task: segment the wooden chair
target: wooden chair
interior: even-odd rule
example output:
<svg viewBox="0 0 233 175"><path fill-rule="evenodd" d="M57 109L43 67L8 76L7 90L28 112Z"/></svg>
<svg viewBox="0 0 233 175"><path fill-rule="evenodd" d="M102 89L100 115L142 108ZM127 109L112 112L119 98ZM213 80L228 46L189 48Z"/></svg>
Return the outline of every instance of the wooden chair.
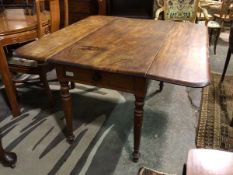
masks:
<svg viewBox="0 0 233 175"><path fill-rule="evenodd" d="M49 1L50 15L50 22L51 23L47 24L44 19L45 13L49 13L46 10L42 11L41 6L41 2L44 2L44 0L36 0L35 2L37 22L37 27L33 29L29 30L25 30L25 32L21 33L20 32L18 36L14 36L17 38L8 38L6 37L1 40L1 47L13 44L23 43L26 42L31 41L37 38L40 38L49 33L59 30L60 26L60 15L59 0L47 0ZM50 105L53 105L54 103L53 97L48 84L46 73L52 70L52 67L46 63L43 63L35 61L25 59L21 58L12 57L8 63L9 69L12 72L14 72L26 74L34 74L39 75L40 79L40 81L43 85L47 95L49 99ZM67 26L68 24L68 0L64 0L64 21L65 19L64 25ZM5 55L1 56L5 58ZM14 81L17 82L22 82L20 81Z"/></svg>
<svg viewBox="0 0 233 175"><path fill-rule="evenodd" d="M162 7L157 10L155 16L155 20L163 19L166 20L179 21L186 22L188 21L193 23L196 22L198 8L199 8L198 4L199 0L164 0L163 3L163 7L160 0L157 0L157 4ZM159 85L159 92L162 91L164 85L165 84L161 81ZM161 17L162 11L163 13L163 17Z"/></svg>
<svg viewBox="0 0 233 175"><path fill-rule="evenodd" d="M214 47L214 54L216 54L216 49L219 37L222 29L224 25L224 22L232 22L233 18L233 1L231 0L223 0L220 5L219 10L220 8L219 13L216 13L212 15L209 13L207 9L203 8L202 8L206 21L206 25L208 26L209 32L209 42L211 45L212 39L213 37L214 39L213 43Z"/></svg>
<svg viewBox="0 0 233 175"><path fill-rule="evenodd" d="M156 11L155 18L156 20L160 19L160 16L162 12L164 12L163 19L165 20L182 21L186 21L195 22L196 20L197 15L198 5L199 0L164 0L164 5ZM161 7L161 3L159 0L158 3Z"/></svg>
<svg viewBox="0 0 233 175"><path fill-rule="evenodd" d="M227 55L224 66L223 72L221 78L221 82L225 81L224 80L225 75L228 67L231 56L233 53L233 25L232 23L230 30L229 42L229 46Z"/></svg>

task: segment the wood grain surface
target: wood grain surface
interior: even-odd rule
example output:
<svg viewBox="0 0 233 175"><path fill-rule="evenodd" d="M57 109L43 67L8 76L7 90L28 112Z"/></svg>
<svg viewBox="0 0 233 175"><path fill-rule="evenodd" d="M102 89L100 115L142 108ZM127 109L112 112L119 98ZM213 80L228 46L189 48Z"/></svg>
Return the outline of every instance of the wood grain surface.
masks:
<svg viewBox="0 0 233 175"><path fill-rule="evenodd" d="M39 61L45 61L49 58L71 45L90 34L96 31L100 28L112 21L115 17L110 17L102 18L101 16L97 16L95 17L90 17L81 21L71 25L58 31L53 33L48 36L46 36L39 40L31 43L16 50L15 54L22 57Z"/></svg>
<svg viewBox="0 0 233 175"><path fill-rule="evenodd" d="M186 86L201 87L208 85L209 81L209 68L208 37L206 27L194 24L147 20L122 18L118 17L92 16L73 25L35 42L16 51L16 54L30 59L41 60L53 63L67 65L74 65L78 67L89 68L96 70L100 70L135 76L141 76L150 79L158 80Z"/></svg>
<svg viewBox="0 0 233 175"><path fill-rule="evenodd" d="M160 50L153 63L149 69L147 73L147 77L172 83L182 85L194 87L201 87L207 85L210 79L209 75L209 66L208 37L207 39L208 34L206 28L200 25L189 23L185 23L177 22L168 34L163 46Z"/></svg>
<svg viewBox="0 0 233 175"><path fill-rule="evenodd" d="M103 70L111 72L119 72L119 73L143 76L145 76L148 68L152 63L156 55L161 47L163 43L166 38L166 35L175 23L157 21L151 22L151 20L135 20L124 18L119 18L106 25L102 28L95 32L80 40L66 49L50 58L49 61L56 63L75 65L81 67L92 68L96 70ZM67 55L70 57L67 60Z"/></svg>

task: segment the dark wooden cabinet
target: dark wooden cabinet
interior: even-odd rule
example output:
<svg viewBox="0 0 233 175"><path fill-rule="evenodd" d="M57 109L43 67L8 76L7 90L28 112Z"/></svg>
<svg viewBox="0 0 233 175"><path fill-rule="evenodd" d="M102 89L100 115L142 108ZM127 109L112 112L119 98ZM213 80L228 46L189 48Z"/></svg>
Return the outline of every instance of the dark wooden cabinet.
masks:
<svg viewBox="0 0 233 175"><path fill-rule="evenodd" d="M106 3L107 15L116 16L132 17L137 18L152 18L153 16L153 6L154 0L104 0L102 1L106 1ZM91 15L95 15L98 14L99 7L98 2L98 0L69 0L69 23L71 24L79 20L87 17ZM25 3L25 0L10 0L5 2L8 4L13 3ZM63 14L63 7L62 9L63 0L60 0L61 8L61 14ZM32 4L34 0L29 0ZM60 16L63 18L63 15Z"/></svg>
<svg viewBox="0 0 233 175"><path fill-rule="evenodd" d="M107 0L108 8L108 15L119 16L131 17L136 18L152 18L153 14L153 8L154 0Z"/></svg>
<svg viewBox="0 0 233 175"><path fill-rule="evenodd" d="M97 0L69 0L69 20L70 24L75 22L81 19L88 17L88 16L98 14L98 5Z"/></svg>
<svg viewBox="0 0 233 175"><path fill-rule="evenodd" d="M106 0L107 15L116 16L120 16L138 18L153 18L153 14L154 0ZM98 10L99 8L97 0L69 0L69 5L70 23L73 23L88 16L98 14Z"/></svg>

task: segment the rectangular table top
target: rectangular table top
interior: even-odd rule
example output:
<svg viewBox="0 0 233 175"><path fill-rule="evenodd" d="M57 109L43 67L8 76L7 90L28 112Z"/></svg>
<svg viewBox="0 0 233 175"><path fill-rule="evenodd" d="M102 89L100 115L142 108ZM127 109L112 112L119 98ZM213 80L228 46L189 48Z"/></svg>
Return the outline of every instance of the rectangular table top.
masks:
<svg viewBox="0 0 233 175"><path fill-rule="evenodd" d="M70 65L104 71L143 77L150 79L158 80L181 85L195 87L202 87L208 85L210 80L209 69L208 36L206 27L200 25L189 23L183 23L167 21L161 21L104 16L92 16L76 23L16 50L16 55L26 58L41 61L47 61L56 64Z"/></svg>

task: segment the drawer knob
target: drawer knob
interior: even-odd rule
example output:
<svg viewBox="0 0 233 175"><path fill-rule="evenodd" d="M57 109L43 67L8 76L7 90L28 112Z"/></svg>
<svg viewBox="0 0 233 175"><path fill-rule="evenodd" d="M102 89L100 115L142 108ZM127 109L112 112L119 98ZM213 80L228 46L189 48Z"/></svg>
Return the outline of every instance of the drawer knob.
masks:
<svg viewBox="0 0 233 175"><path fill-rule="evenodd" d="M100 81L102 79L102 75L98 72L95 72L93 75L92 79L95 81Z"/></svg>

